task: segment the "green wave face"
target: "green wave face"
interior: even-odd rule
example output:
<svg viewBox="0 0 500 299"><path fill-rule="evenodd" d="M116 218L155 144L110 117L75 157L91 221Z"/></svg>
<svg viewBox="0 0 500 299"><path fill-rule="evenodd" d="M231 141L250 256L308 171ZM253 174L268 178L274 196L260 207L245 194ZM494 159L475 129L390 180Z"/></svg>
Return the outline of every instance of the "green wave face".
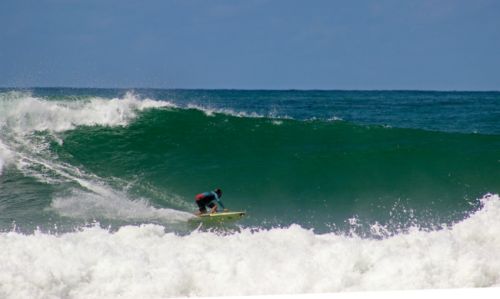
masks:
<svg viewBox="0 0 500 299"><path fill-rule="evenodd" d="M81 127L65 133L63 146L53 145L60 157L101 177L117 178L131 184L130 191L150 199L158 206L189 210L195 194L218 187L223 188L225 205L234 210L245 210L249 212L248 223L255 225L285 225L296 223L321 230L330 225L342 225L349 217L358 216L368 222L393 221L403 216L406 222L418 219L428 223L437 223L453 221L470 208L470 201L490 192L498 194L500 187L500 136L434 132L412 129L400 129L377 126L361 126L341 121L302 121L281 119L238 117L221 114L208 115L196 109L169 109L146 110L136 121L125 127ZM164 194L175 194L181 198L181 203L165 200Z"/></svg>

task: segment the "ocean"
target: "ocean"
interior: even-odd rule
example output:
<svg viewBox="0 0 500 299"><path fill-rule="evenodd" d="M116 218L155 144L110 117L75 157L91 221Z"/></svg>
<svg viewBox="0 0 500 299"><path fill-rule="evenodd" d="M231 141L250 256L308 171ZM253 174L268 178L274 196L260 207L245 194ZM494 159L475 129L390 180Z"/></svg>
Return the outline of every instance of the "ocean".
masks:
<svg viewBox="0 0 500 299"><path fill-rule="evenodd" d="M357 291L500 287L500 92L264 90L197 90L38 88L24 89L2 88L0 94L0 298L136 298L262 295ZM193 220L195 194L221 187L226 208L247 213L240 221L225 223L201 223Z"/></svg>

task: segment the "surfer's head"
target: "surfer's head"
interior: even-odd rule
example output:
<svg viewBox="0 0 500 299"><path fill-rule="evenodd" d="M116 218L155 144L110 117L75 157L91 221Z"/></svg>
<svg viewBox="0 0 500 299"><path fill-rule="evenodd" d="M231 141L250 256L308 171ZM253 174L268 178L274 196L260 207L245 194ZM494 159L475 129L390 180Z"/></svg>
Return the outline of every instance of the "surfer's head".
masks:
<svg viewBox="0 0 500 299"><path fill-rule="evenodd" d="M216 196L220 197L222 196L222 190L218 188L213 191L218 195Z"/></svg>

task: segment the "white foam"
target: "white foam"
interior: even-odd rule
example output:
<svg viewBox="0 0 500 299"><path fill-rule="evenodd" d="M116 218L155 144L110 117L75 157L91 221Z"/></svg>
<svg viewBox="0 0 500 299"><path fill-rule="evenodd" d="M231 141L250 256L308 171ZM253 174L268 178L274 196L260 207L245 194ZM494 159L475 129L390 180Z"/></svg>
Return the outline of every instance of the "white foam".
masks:
<svg viewBox="0 0 500 299"><path fill-rule="evenodd" d="M146 199L130 199L126 193L114 191L110 189L104 194L93 193L77 190L73 190L72 194L68 196L60 197L54 199L51 204L51 209L56 210L60 215L68 217L92 220L97 219L105 219L127 221L160 221L164 223L172 223L186 221L194 216L190 213L166 208L154 208Z"/></svg>
<svg viewBox="0 0 500 299"><path fill-rule="evenodd" d="M343 119L339 117L335 116L333 116L329 118L326 120L333 122L339 121L343 121Z"/></svg>
<svg viewBox="0 0 500 299"><path fill-rule="evenodd" d="M68 130L80 125L87 125L122 126L127 124L137 116L137 112L148 108L169 107L175 107L172 103L165 101L157 101L149 99L140 99L130 91L122 98L105 99L96 97L88 99L63 101L47 100L31 96L30 94L5 96L0 100L2 121L0 125L8 126L11 129L20 132L27 132L49 130L47 131L58 132Z"/></svg>
<svg viewBox="0 0 500 299"><path fill-rule="evenodd" d="M197 231L185 236L165 232L161 225L126 226L113 233L98 227L87 228L78 232L55 235L39 233L25 235L13 232L0 234L0 266L0 297L11 298L29 297L34 298L156 298L165 297L321 293L325 292L435 288L500 287L500 199L498 195L488 195L483 198L484 207L467 219L448 228L433 232L414 231L380 240L365 239L334 234L317 234L297 226L259 231L246 230L228 235Z"/></svg>
<svg viewBox="0 0 500 299"><path fill-rule="evenodd" d="M12 154L11 153L4 144L3 144L0 139L0 175L2 175L4 164L5 166L6 160L8 160Z"/></svg>
<svg viewBox="0 0 500 299"><path fill-rule="evenodd" d="M210 116L215 116L213 115L217 113L219 114L223 114L238 117L258 118L262 118L266 117L266 116L259 114L255 112L251 112L237 111L232 109L226 108L215 108L191 103L186 106L186 108L191 109L195 109L203 112L205 115Z"/></svg>

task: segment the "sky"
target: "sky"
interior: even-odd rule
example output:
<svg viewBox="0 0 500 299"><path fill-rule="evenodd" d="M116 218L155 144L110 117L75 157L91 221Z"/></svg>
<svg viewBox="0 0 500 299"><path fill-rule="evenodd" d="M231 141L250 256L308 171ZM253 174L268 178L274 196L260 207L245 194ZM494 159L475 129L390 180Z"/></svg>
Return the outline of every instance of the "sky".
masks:
<svg viewBox="0 0 500 299"><path fill-rule="evenodd" d="M378 89L445 90L500 90L500 1L496 0L416 0L372 1L214 0L115 1L101 0L42 0L32 1L0 0L0 87L80 87L250 89L328 89L371 90Z"/></svg>

